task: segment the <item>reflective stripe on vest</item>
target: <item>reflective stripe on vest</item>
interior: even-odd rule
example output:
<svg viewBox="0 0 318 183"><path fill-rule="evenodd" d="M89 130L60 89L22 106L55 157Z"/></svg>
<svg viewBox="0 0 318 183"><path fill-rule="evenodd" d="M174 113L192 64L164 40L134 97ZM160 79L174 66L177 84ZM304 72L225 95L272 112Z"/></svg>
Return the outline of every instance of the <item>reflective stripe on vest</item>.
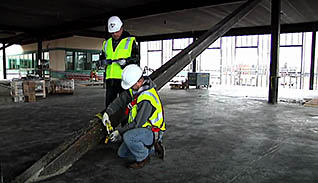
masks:
<svg viewBox="0 0 318 183"><path fill-rule="evenodd" d="M110 38L106 41L104 41L103 46L103 52L104 50L106 56L106 60L117 61L115 60L126 59L130 57L131 57L132 46L134 41L135 41L135 37L126 37L121 40L114 51L112 42L112 38ZM112 62L111 64L107 66L106 71L106 79L121 79L122 70L119 64L115 62Z"/></svg>
<svg viewBox="0 0 318 183"><path fill-rule="evenodd" d="M142 127L149 127L147 126L153 127L160 128L160 130L164 131L166 130L165 125L162 107L162 105L156 90L153 88L150 89L145 91L140 94L137 98L137 104L145 100L149 101L151 104L155 109L155 110L148 120ZM134 105L130 111L129 113L129 117L128 121L129 123L133 121L137 114L137 105ZM132 97L132 91L130 88L130 93Z"/></svg>

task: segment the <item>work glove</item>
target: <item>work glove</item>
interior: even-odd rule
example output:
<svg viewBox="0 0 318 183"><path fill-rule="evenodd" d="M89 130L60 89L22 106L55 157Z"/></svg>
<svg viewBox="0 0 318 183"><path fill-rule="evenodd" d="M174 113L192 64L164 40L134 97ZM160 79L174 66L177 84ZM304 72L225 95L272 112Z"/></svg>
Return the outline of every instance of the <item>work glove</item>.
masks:
<svg viewBox="0 0 318 183"><path fill-rule="evenodd" d="M121 59L120 61L119 59L117 63L121 66L125 66L126 64L126 60L125 59Z"/></svg>
<svg viewBox="0 0 318 183"><path fill-rule="evenodd" d="M106 126L106 124L109 120L110 122L109 115L105 112L103 116L102 121L103 125Z"/></svg>
<svg viewBox="0 0 318 183"><path fill-rule="evenodd" d="M120 135L118 130L113 131L110 135L110 138L111 142L115 142L119 139Z"/></svg>
<svg viewBox="0 0 318 183"><path fill-rule="evenodd" d="M101 120L103 119L103 114L102 113L98 113L94 116L97 118Z"/></svg>

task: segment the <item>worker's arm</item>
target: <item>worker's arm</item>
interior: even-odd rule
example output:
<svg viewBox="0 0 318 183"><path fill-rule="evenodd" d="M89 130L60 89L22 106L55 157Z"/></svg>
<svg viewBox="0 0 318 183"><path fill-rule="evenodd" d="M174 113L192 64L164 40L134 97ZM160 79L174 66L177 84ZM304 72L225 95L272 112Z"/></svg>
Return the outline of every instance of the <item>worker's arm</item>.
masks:
<svg viewBox="0 0 318 183"><path fill-rule="evenodd" d="M137 128L141 128L148 120L151 116L155 110L155 109L151 104L149 101L145 100L137 104L138 105L137 110L137 114L133 122L131 123L126 124L124 127L118 128L117 128L120 133L121 134L122 134L126 131L130 129Z"/></svg>
<svg viewBox="0 0 318 183"><path fill-rule="evenodd" d="M123 92L122 92L119 97L118 97L110 104L109 105L105 111L110 116L117 112L117 111L126 109L126 107L132 99L130 95L128 90L127 90Z"/></svg>

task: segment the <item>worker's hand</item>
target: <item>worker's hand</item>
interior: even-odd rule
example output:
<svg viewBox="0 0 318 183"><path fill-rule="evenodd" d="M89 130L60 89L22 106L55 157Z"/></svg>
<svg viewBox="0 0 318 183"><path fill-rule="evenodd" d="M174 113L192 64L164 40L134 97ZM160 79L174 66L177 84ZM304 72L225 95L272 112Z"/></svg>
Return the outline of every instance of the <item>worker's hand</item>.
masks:
<svg viewBox="0 0 318 183"><path fill-rule="evenodd" d="M106 60L105 58L104 63L106 66L107 66L111 64L112 64L112 60Z"/></svg>
<svg viewBox="0 0 318 183"><path fill-rule="evenodd" d="M125 59L121 59L120 61L119 59L117 63L121 66L125 66L126 64L126 60Z"/></svg>
<svg viewBox="0 0 318 183"><path fill-rule="evenodd" d="M118 130L113 131L110 135L110 138L111 142L115 142L119 139L120 135Z"/></svg>
<svg viewBox="0 0 318 183"><path fill-rule="evenodd" d="M106 126L106 124L109 120L109 115L105 112L103 116L102 121L103 125Z"/></svg>

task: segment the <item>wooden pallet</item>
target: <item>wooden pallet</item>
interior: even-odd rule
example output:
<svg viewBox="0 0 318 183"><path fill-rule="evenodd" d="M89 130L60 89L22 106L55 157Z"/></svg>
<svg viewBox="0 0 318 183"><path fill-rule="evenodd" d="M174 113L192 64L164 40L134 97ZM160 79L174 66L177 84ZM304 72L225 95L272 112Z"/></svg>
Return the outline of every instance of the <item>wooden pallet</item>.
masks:
<svg viewBox="0 0 318 183"><path fill-rule="evenodd" d="M304 104L304 106L309 107L318 107L318 98L314 98L316 99L312 99Z"/></svg>

